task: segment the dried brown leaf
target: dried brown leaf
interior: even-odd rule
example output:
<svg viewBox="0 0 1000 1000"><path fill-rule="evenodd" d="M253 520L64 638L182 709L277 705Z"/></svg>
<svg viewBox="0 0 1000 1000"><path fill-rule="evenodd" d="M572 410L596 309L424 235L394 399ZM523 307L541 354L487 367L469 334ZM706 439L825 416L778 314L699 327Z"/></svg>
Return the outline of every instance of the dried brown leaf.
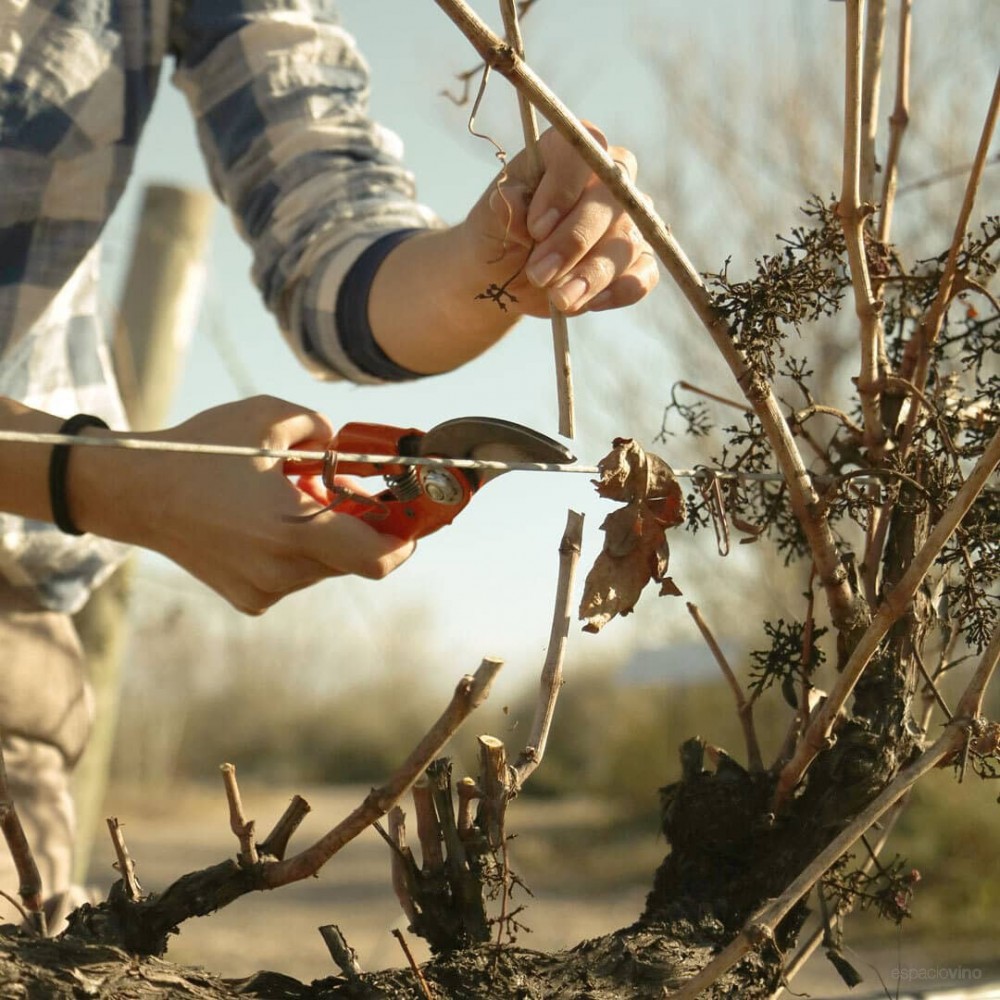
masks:
<svg viewBox="0 0 1000 1000"><path fill-rule="evenodd" d="M602 477L594 482L598 494L608 499L629 503L636 500L646 501L668 528L682 522L684 514L682 493L672 470L664 460L655 454L645 452L634 439L616 438L613 442L613 450L597 464Z"/></svg>
<svg viewBox="0 0 1000 1000"><path fill-rule="evenodd" d="M684 506L681 488L668 464L656 455L648 454L632 439L617 438L613 443L613 449L598 465L602 477L594 483L602 497L623 502L625 506L608 515L601 527L605 534L604 546L587 577L579 611L579 618L585 621L584 630L595 634L615 616L624 616L632 611L642 591L651 580L661 584L660 595L677 595L681 593L667 573L669 552L664 530L683 522Z"/></svg>

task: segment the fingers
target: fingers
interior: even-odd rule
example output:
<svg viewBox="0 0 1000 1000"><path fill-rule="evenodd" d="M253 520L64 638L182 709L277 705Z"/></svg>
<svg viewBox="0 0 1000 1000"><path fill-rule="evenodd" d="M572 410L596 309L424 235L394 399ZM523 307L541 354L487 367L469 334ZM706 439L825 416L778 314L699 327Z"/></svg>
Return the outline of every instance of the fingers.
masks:
<svg viewBox="0 0 1000 1000"><path fill-rule="evenodd" d="M315 497L308 491L300 491L294 496L298 511L306 510L308 516L295 515L270 518L267 528L250 541L249 550L256 549L251 560L237 556L238 564L231 567L229 572L222 566L220 591L235 607L249 614L261 614L284 597L330 577L353 575L375 580L382 579L408 559L415 549L415 543L381 533L354 516L315 508Z"/></svg>
<svg viewBox="0 0 1000 1000"><path fill-rule="evenodd" d="M327 417L320 413L296 407L286 415L277 419L271 424L267 438L268 442L265 446L277 449L298 448L305 450L324 450L337 433Z"/></svg>
<svg viewBox="0 0 1000 1000"><path fill-rule="evenodd" d="M266 537L244 537L242 548L217 551L209 565L201 564L193 554L177 560L242 612L259 616L286 596L332 577L355 575L374 580L382 579L408 559L416 545L376 531L353 516L327 511L308 521L287 523L269 532Z"/></svg>
<svg viewBox="0 0 1000 1000"><path fill-rule="evenodd" d="M155 515L137 518L138 528L117 536L165 554L247 614L260 614L283 597L330 576L349 574L380 580L407 559L414 549L413 543L382 534L353 516L322 510L327 500L327 488L308 475L296 486L285 475L281 459L219 459L208 476L202 456L174 455L149 460L146 476L130 476L125 491L137 493L136 505L148 513L155 498ZM272 397L258 397L199 413L175 431L182 439L268 447L280 450L298 447L325 449L335 432L325 416Z"/></svg>
<svg viewBox="0 0 1000 1000"><path fill-rule="evenodd" d="M348 575L353 570L338 570L309 557L284 557L273 561L259 563L254 573L219 588L219 592L238 610L252 616L259 616L286 597L326 579ZM389 552L402 547L402 554L385 559L382 550L372 554L370 558L356 563L361 572L355 574L378 580L397 567L414 549L413 543L400 543L394 539Z"/></svg>
<svg viewBox="0 0 1000 1000"><path fill-rule="evenodd" d="M632 305L640 301L658 284L660 276L657 263L652 253L643 250L628 270L614 280L602 291L582 304L578 303L566 310L579 311L583 307L588 311L599 311Z"/></svg>
<svg viewBox="0 0 1000 1000"><path fill-rule="evenodd" d="M544 293L552 305L567 313L614 308L635 303L651 291L659 281L659 273L652 250L627 213L576 152L551 129L542 137L541 144L546 170L527 208L526 227L534 243L525 265L525 275L530 284ZM632 182L638 173L634 154L621 147L610 147L598 129L589 126L590 130Z"/></svg>
<svg viewBox="0 0 1000 1000"><path fill-rule="evenodd" d="M315 564L310 561L303 561L303 569L288 565L286 574L285 568L276 566L272 577L262 576L259 583L248 579L242 579L225 588L217 588L221 594L237 610L252 616L260 616L285 597L310 586L332 574L323 574L317 573Z"/></svg>
<svg viewBox="0 0 1000 1000"><path fill-rule="evenodd" d="M328 510L294 527L302 529L297 544L328 574L352 574L375 580L382 579L408 559L415 549L415 543L380 533L357 517Z"/></svg>
<svg viewBox="0 0 1000 1000"><path fill-rule="evenodd" d="M220 405L199 413L174 429L174 433L186 440L233 444L258 444L262 447L281 449L316 445L318 450L325 447L335 434L334 426L324 415L273 396L259 395L236 403Z"/></svg>
<svg viewBox="0 0 1000 1000"><path fill-rule="evenodd" d="M590 168L575 150L553 129L548 129L538 142L544 165L544 172L535 189L528 208L527 227L532 239L539 243L546 240L586 193L595 179ZM595 126L585 123L592 135L605 150L609 149L608 143L602 132Z"/></svg>
<svg viewBox="0 0 1000 1000"><path fill-rule="evenodd" d="M546 253L543 248L540 261L528 260L527 276L537 287L546 289L550 302L563 312L578 312L598 298L597 307L606 307L613 300L625 304L636 301L655 286L658 276L655 263L641 234L627 215L614 213L603 201L591 200L575 209L563 222L549 242L558 242L560 249ZM630 286L630 295L623 291Z"/></svg>

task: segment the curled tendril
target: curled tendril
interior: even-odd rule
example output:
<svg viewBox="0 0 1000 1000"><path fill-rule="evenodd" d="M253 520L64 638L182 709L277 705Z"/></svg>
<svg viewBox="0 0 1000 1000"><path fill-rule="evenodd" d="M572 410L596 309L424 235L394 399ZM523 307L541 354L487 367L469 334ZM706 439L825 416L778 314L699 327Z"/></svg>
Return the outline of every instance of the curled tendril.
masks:
<svg viewBox="0 0 1000 1000"><path fill-rule="evenodd" d="M499 254L487 263L493 264L503 259L508 250L510 229L513 219L513 209L503 188L508 178L508 163L506 150L488 133L477 131L475 124L475 119L484 96L490 73L490 65L484 64L480 85L468 119L467 128L472 136L488 141L495 148L495 155L501 164L501 170L494 183L494 187L506 210L506 225ZM518 298L508 290L510 284L516 279L523 269L523 264L501 284L491 283L486 289L475 296L476 300L487 300L495 302L502 311L507 312L507 302L516 303Z"/></svg>

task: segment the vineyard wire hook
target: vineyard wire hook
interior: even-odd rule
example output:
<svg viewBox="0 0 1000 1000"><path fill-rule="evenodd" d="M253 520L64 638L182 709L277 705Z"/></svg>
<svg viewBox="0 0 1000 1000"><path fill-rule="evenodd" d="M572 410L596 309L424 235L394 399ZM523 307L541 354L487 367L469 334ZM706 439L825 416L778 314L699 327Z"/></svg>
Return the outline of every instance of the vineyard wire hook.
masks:
<svg viewBox="0 0 1000 1000"><path fill-rule="evenodd" d="M718 555L725 557L730 553L730 538L725 497L719 475L716 470L703 466L696 466L693 481L700 491L711 518L716 539Z"/></svg>
<svg viewBox="0 0 1000 1000"><path fill-rule="evenodd" d="M338 455L335 449L327 448L324 454L321 475L321 481L330 494L335 497L318 510L302 515L284 515L282 520L292 523L306 523L335 508L342 500L346 491L335 484L335 478Z"/></svg>
<svg viewBox="0 0 1000 1000"><path fill-rule="evenodd" d="M334 511L343 503L350 500L369 505L372 509L359 516L363 519L372 517L376 520L381 520L388 516L389 511L387 506L375 498L357 492L336 482L336 477L339 455L336 449L328 448L324 453L321 480L329 495L328 503L318 510L302 515L285 515L282 519L287 522L298 523L308 522L329 511Z"/></svg>
<svg viewBox="0 0 1000 1000"><path fill-rule="evenodd" d="M375 497L360 493L336 482L336 477L339 454L335 448L327 448L324 454L322 476L322 482L332 497L321 513L328 510L335 510L342 503L352 500L362 505L367 505L370 509L358 515L362 520L382 520L389 516L389 509L387 505Z"/></svg>
<svg viewBox="0 0 1000 1000"><path fill-rule="evenodd" d="M328 447L324 453L323 464L321 478L324 486L332 492L336 492L335 476L339 457L339 453L336 449Z"/></svg>

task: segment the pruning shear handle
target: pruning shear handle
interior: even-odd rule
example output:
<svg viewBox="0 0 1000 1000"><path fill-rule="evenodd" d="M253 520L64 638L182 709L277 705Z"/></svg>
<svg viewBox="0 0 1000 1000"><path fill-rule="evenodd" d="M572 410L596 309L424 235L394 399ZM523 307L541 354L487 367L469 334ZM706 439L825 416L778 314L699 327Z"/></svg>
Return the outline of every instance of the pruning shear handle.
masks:
<svg viewBox="0 0 1000 1000"><path fill-rule="evenodd" d="M331 442L326 462L287 462L285 468L286 474L295 476L322 475L328 509L358 517L381 532L406 540L421 538L453 522L482 485L503 471L373 462L337 459L337 452L408 457L438 457L507 462L540 462L566 464L576 460L562 444L522 425L494 418L468 417L444 422L426 432L380 424L355 422L344 425ZM342 475L362 477L382 475L386 488L374 495L361 494L336 482L335 477Z"/></svg>

